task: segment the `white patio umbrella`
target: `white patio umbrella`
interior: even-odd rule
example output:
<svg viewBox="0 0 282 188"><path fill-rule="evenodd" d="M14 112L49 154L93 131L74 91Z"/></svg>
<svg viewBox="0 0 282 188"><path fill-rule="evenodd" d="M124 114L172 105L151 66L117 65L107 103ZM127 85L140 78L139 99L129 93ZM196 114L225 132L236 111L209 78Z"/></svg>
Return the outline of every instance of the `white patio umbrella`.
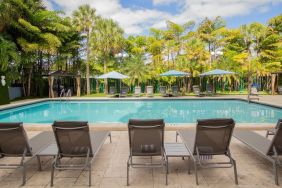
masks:
<svg viewBox="0 0 282 188"><path fill-rule="evenodd" d="M97 78L100 79L110 79L108 78L112 79L116 79L120 80L120 92L121 90L121 80L123 79L130 78L126 75L124 75L118 72L114 71L98 76Z"/></svg>
<svg viewBox="0 0 282 188"><path fill-rule="evenodd" d="M205 76L215 76L230 75L237 74L237 73L229 71L219 69L215 69L207 72L205 72L199 75L200 77L201 78ZM213 79L213 86L214 84L214 77ZM200 82L201 84L201 79Z"/></svg>

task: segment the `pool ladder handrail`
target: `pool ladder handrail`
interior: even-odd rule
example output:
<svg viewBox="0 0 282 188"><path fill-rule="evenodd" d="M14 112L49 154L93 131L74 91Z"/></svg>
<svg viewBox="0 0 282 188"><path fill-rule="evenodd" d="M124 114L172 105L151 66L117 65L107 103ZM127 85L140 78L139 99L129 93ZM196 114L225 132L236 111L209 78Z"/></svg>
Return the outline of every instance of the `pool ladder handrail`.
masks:
<svg viewBox="0 0 282 188"><path fill-rule="evenodd" d="M72 95L71 89L68 89L68 90L65 97L70 99L70 98Z"/></svg>
<svg viewBox="0 0 282 188"><path fill-rule="evenodd" d="M60 99L61 101L63 96L64 98L65 93L65 89L62 89L60 93Z"/></svg>
<svg viewBox="0 0 282 188"><path fill-rule="evenodd" d="M68 89L67 93L64 88L63 90L62 88L60 95L60 99L61 101L63 97L68 98L70 98L72 96L71 89Z"/></svg>

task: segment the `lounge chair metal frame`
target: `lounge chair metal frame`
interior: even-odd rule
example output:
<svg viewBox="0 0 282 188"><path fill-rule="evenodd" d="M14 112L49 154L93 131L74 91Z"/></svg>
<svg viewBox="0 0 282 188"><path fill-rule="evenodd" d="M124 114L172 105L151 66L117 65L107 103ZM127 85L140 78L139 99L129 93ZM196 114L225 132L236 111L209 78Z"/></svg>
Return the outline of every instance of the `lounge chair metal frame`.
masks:
<svg viewBox="0 0 282 188"><path fill-rule="evenodd" d="M213 85L209 84L206 86L206 95L210 96L214 96L215 95L214 90L214 89Z"/></svg>
<svg viewBox="0 0 282 188"><path fill-rule="evenodd" d="M272 163L273 167L274 180L276 185L279 185L278 174L278 167L282 167L282 163L280 159L279 160L279 155L281 155L281 145L279 149L278 148L278 147L274 145L278 143L275 143L277 139L281 139L277 141L281 142L282 126L282 120L280 119L277 124L278 124L277 128L275 132L274 136L271 141L266 138L259 135L250 131L244 130L240 130L235 131L233 136L245 144L250 148L257 152L260 155ZM253 138L257 139L256 142L262 144L258 147L257 147L251 143L248 143L251 141L247 139L253 139ZM247 134L245 135L242 134Z"/></svg>
<svg viewBox="0 0 282 188"><path fill-rule="evenodd" d="M259 102L259 95L256 87L251 87L251 88L249 92L247 97L248 101L254 100L258 100Z"/></svg>
<svg viewBox="0 0 282 188"><path fill-rule="evenodd" d="M141 87L139 86L135 86L134 90L134 94L132 94L136 97L140 97L141 95ZM138 91L138 92L137 93L137 91Z"/></svg>
<svg viewBox="0 0 282 188"><path fill-rule="evenodd" d="M119 97L126 97L128 93L129 89L128 87L121 87L121 91L120 92Z"/></svg>
<svg viewBox="0 0 282 188"><path fill-rule="evenodd" d="M210 168L232 168L233 166L235 179L235 184L239 184L238 183L237 169L236 162L232 157L229 147L232 135L232 134L235 124L234 120L230 119L208 119L206 120L198 120L196 132L194 133L195 137L195 142L194 140L193 147L190 143L190 148L188 143L185 143L188 150L190 154L192 160L194 164L195 176L196 184L199 185L198 178L198 166L205 169ZM221 149L221 151L213 152L214 151L209 151L203 152L197 145L201 138L197 138L199 137L198 135L200 131L208 131L209 129L213 131L216 130L224 129L226 130L230 129L229 131L228 140L225 141L225 149ZM223 155L225 156L230 160L226 162L214 162L202 163L203 160L209 160L213 158L211 157L217 155ZM179 134L184 142L185 142L185 131L178 131L176 135L176 140L177 142L177 137ZM210 146L200 146L203 148L207 148ZM193 149L193 151L190 150Z"/></svg>
<svg viewBox="0 0 282 188"><path fill-rule="evenodd" d="M51 186L53 186L54 177L54 173L55 169L58 170L88 170L89 172L89 186L91 186L91 167L92 163L94 160L97 153L92 150L91 138L90 136L88 123L86 122L61 122L55 121L52 127L54 131L57 144L58 148L58 152L52 164L51 173ZM57 130L58 131L67 131L65 132L74 131L79 131L83 132L83 130L85 135L84 137L87 141L88 146L85 149L83 146L80 148L74 148L80 150L78 149L84 150L84 152L80 151L75 151L79 153L75 154L69 153L67 151L65 154L61 147L67 147L65 146L61 146L60 141ZM64 165L60 162L63 157L74 158L85 158L85 162L83 164L79 165ZM111 135L109 133L110 139L110 143L111 141ZM72 127L69 126L72 125L76 125ZM68 125L66 126L65 126L63 124ZM60 124L63 125L61 127Z"/></svg>
<svg viewBox="0 0 282 188"><path fill-rule="evenodd" d="M176 85L171 87L172 91L172 96L177 97L179 96L179 87Z"/></svg>
<svg viewBox="0 0 282 188"><path fill-rule="evenodd" d="M194 85L192 86L193 92L194 94L199 97L203 97L204 95L205 94L201 92L199 86L198 85Z"/></svg>
<svg viewBox="0 0 282 188"><path fill-rule="evenodd" d="M127 186L129 186L129 171L130 167L135 168L164 168L167 166L167 162L164 149L164 127L165 125L163 120L134 120L130 119L128 124L129 142L130 152L127 162ZM141 146L141 151L137 152L133 150L135 150L133 146L133 139L131 135L131 131L136 130L140 130L144 131L145 130L150 132L151 131L155 129L159 129L161 133L160 138L161 136L160 151L149 153L146 152L142 153L142 144ZM151 161L153 156L161 156L161 162L159 163L151 163L153 162L145 163L134 163L132 158L136 156L145 157L150 157ZM167 178L167 172L166 174L166 186L168 181ZM154 147L153 143L150 147ZM156 136L155 139L159 139ZM148 148L146 149L150 149L148 144ZM143 145L146 146L146 143ZM143 140L147 140L146 138Z"/></svg>
<svg viewBox="0 0 282 188"><path fill-rule="evenodd" d="M154 95L154 90L153 86L146 86L146 96L149 97L153 97Z"/></svg>
<svg viewBox="0 0 282 188"><path fill-rule="evenodd" d="M275 135L275 133L279 125L279 122L282 122L282 119L280 119L276 122L278 123L276 124L275 128L271 129L268 129L266 132L266 137L267 139L269 135L273 135L271 136Z"/></svg>
<svg viewBox="0 0 282 188"><path fill-rule="evenodd" d="M0 159L6 157L20 157L20 162L16 164L0 164L0 169L16 169L21 168L22 172L22 185L25 185L26 181L26 166L30 161L36 157L36 153L41 149L43 149L49 145L53 141L51 137L50 139L51 132L43 132L29 140L23 127L23 123L19 122L20 123L0 123L0 135L3 134L0 139L4 139L0 144ZM40 168L40 160L37 160L39 166ZM14 137L19 137L17 138Z"/></svg>
<svg viewBox="0 0 282 188"><path fill-rule="evenodd" d="M167 87L165 86L160 86L159 91L160 89L160 94L164 97L165 97L169 96L167 92Z"/></svg>
<svg viewBox="0 0 282 188"><path fill-rule="evenodd" d="M26 182L26 164L34 158L34 155L31 154L31 149L29 146L27 138L26 140L27 144L23 151L24 152L20 155L14 154L3 153L2 149L0 147L0 158L7 157L20 157L21 155L20 163L16 164L0 164L0 169L15 169L22 168L22 186L24 186ZM1 129L0 128L0 132L17 131L25 131L23 130L19 130L23 128L19 127L23 125L22 124L18 127L9 128ZM32 157L30 158L26 160L26 157ZM29 151L29 155L28 153Z"/></svg>

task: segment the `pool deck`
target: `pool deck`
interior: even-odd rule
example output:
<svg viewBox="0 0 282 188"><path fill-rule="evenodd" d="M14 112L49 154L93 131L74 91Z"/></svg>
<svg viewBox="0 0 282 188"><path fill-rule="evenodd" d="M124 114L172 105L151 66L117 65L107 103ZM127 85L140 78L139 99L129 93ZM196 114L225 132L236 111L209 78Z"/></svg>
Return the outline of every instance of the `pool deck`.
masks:
<svg viewBox="0 0 282 188"><path fill-rule="evenodd" d="M234 138L232 138L230 149L233 157L237 162L239 185L235 185L233 173L233 169L199 169L199 186L196 186L194 172L193 168L191 168L191 174L187 174L188 166L188 162L179 158L169 158L170 173L168 177L169 182L168 186L165 186L165 172L162 168L152 169L147 169L139 168L130 170L130 184L129 188L201 188L205 187L218 188L261 188L265 187L272 188L280 187L275 185L272 173L272 164L251 150ZM102 147L92 165L92 187L99 188L115 188L126 187L126 162L129 154L128 139L128 133L124 131L115 131L112 134L113 143L109 143L108 138ZM50 174L51 176L50 166L53 159L49 157L43 158L43 171L38 171L36 158L27 165L27 182L25 187L30 188L45 188L50 187ZM54 187L61 187L68 188L72 187L77 188L88 187L88 172L69 170L55 171ZM0 169L0 188L21 188L21 170L4 170ZM165 142L175 142L175 131L165 131ZM2 164L6 162L20 162L13 158L3 159L0 160ZM29 138L39 133L34 131L28 131ZM280 183L282 183L282 171L279 169L280 179ZM75 162L82 162L80 159ZM266 134L261 131L260 134Z"/></svg>
<svg viewBox="0 0 282 188"><path fill-rule="evenodd" d="M195 99L206 100L211 99L215 100L232 99L244 100L247 101L247 95L217 95L219 96L205 97L188 96L182 97L137 97L139 98L133 97L118 98L100 97L75 97L69 98L66 100L168 100ZM282 108L282 95L260 95L258 100L251 100L251 102L268 105L275 107ZM126 131L127 127L126 123L95 123L90 125L91 130L100 130L121 131ZM237 129L242 129L263 130L273 128L276 124L262 123L237 123L236 126ZM0 110L38 102L49 100L60 100L60 98L56 98L52 99L48 98L42 99L30 99L19 101L13 102L7 105L1 105ZM187 123L183 124L166 124L166 130L173 131L180 129L191 129L195 127L195 123ZM29 123L25 128L30 131L43 131L52 130L50 124L33 124Z"/></svg>
<svg viewBox="0 0 282 188"><path fill-rule="evenodd" d="M272 164L248 148L236 139L232 138L230 147L233 158L236 160L237 164L239 185L235 185L234 180L233 169L199 169L199 185L197 186L195 182L194 170L191 167L191 174L187 174L188 166L188 162L179 158L170 158L169 162L170 172L168 177L169 183L167 187L165 184L165 171L162 169L147 169L139 168L130 170L130 188L200 188L204 187L219 188L261 188L265 187L272 188L280 187L275 185L272 172ZM128 132L119 130L126 130L126 125L121 125L112 132L112 143L107 139L97 156L92 165L92 187L99 188L115 188L126 187L126 162L128 158L129 151L128 142ZM45 188L50 187L51 163L53 158L48 157L44 157L42 161L43 165L43 171L38 171L36 158L27 165L27 184L23 187L32 188ZM72 187L77 188L88 187L88 173L84 171L63 170L55 172L54 187ZM12 169L6 170L0 169L0 188L21 188L21 169L16 170ZM282 96L260 96L260 102L268 104L282 107ZM50 124L43 128L41 124L39 125L25 126L29 139L43 130L50 130ZM171 130L165 132L165 143L175 142L175 130L182 126L178 125L167 125L167 130ZM4 158L0 160L0 164L11 163L17 163L20 161L15 158ZM33 102L39 100L28 100L17 102L5 106L8 107ZM102 125L97 127L93 130L104 129L114 130L115 125ZM225 97L215 97L219 99L228 99L233 98L244 99L244 96L227 96ZM280 184L282 184L282 172L280 168L279 172ZM182 128L195 128L192 123L190 127L184 124ZM265 135L265 131L257 131L260 135ZM197 97L178 97L182 99L188 98L192 99ZM94 98L98 100L109 98ZM82 160L75 160L78 164Z"/></svg>

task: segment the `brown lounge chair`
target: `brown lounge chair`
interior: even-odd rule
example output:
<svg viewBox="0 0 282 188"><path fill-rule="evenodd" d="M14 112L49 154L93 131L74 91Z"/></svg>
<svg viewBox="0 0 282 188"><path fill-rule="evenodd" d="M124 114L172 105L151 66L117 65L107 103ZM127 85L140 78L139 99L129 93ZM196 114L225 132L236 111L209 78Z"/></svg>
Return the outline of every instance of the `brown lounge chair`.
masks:
<svg viewBox="0 0 282 188"><path fill-rule="evenodd" d="M156 167L166 167L166 161L164 149L164 130L165 124L162 119L156 120L136 120L130 119L128 124L129 142L129 150L130 154L127 163L127 185L129 185L129 171L130 167L135 168L140 168L140 167L144 168L149 167L149 168ZM141 157L150 157L149 159L154 156L158 156L162 158L160 163L153 163L149 162L145 163L137 163L133 162L133 157ZM167 181L167 174L166 176L166 183Z"/></svg>
<svg viewBox="0 0 282 188"><path fill-rule="evenodd" d="M167 92L167 87L165 86L160 86L160 94L164 97L165 97L169 96Z"/></svg>
<svg viewBox="0 0 282 188"><path fill-rule="evenodd" d="M140 97L141 95L141 87L137 86L135 86L134 91L134 96L136 97Z"/></svg>
<svg viewBox="0 0 282 188"><path fill-rule="evenodd" d="M193 93L197 96L201 97L204 96L204 93L201 92L199 86L197 85L193 85L192 89L193 87Z"/></svg>
<svg viewBox="0 0 282 188"><path fill-rule="evenodd" d="M251 87L251 89L248 95L248 99L249 101L252 100L259 100L259 96L258 91L256 87Z"/></svg>
<svg viewBox="0 0 282 188"><path fill-rule="evenodd" d="M178 86L173 86L171 87L172 91L172 96L174 97L178 97L179 95L179 90Z"/></svg>
<svg viewBox="0 0 282 188"><path fill-rule="evenodd" d="M51 186L53 186L54 172L55 169L64 170L89 170L89 186L91 186L91 165L96 155L103 144L108 135L109 137L111 132L99 132L99 134L89 134L89 127L87 122L65 121L55 121L52 126L54 132L58 150L57 154L52 164L51 177ZM62 164L61 159L63 158L85 158L85 164Z"/></svg>
<svg viewBox="0 0 282 188"><path fill-rule="evenodd" d="M245 130L235 130L233 136L242 142L255 151L263 157L268 160L273 164L274 178L276 186L277 185L279 185L278 176L278 167L282 165L278 157L282 155L282 121L280 120L279 119L278 124L278 125L273 138L270 140L262 136L251 131Z"/></svg>
<svg viewBox="0 0 282 188"><path fill-rule="evenodd" d="M206 87L206 95L211 96L213 96L215 94L214 91L213 86L210 84L209 83Z"/></svg>
<svg viewBox="0 0 282 188"><path fill-rule="evenodd" d="M43 132L35 136L29 140L23 127L23 123L0 123L0 158L9 157L17 157L21 158L20 163L18 164L0 164L0 169L14 169L21 168L23 176L22 185L25 185L26 181L26 166L29 161L35 157L38 152L45 148L50 144L55 141L52 132ZM38 164L40 167L40 160L38 160Z"/></svg>
<svg viewBox="0 0 282 188"><path fill-rule="evenodd" d="M147 97L153 97L154 95L154 91L152 90L154 90L153 86L146 86L146 93Z"/></svg>
<svg viewBox="0 0 282 188"><path fill-rule="evenodd" d="M119 93L118 95L117 90L115 86L110 86L108 96L111 97L119 97ZM106 89L106 88L105 87L105 89Z"/></svg>
<svg viewBox="0 0 282 188"><path fill-rule="evenodd" d="M178 135L180 135L182 140L186 146L194 163L196 183L198 186L198 181L197 168L198 166L204 168L234 168L235 183L238 184L237 172L236 163L234 159L232 158L231 153L229 147L232 134L235 124L234 119L208 119L204 120L198 120L197 123L196 132L194 131L182 130L177 132ZM213 156L217 155L222 155L226 156L229 160L228 162L206 162L206 160L211 160Z"/></svg>
<svg viewBox="0 0 282 188"><path fill-rule="evenodd" d="M275 135L275 133L278 127L280 122L282 122L282 119L279 119L276 124L275 128L267 130L266 133L266 137L267 139L269 135Z"/></svg>
<svg viewBox="0 0 282 188"><path fill-rule="evenodd" d="M121 97L127 97L129 89L128 87L121 87L120 96Z"/></svg>

